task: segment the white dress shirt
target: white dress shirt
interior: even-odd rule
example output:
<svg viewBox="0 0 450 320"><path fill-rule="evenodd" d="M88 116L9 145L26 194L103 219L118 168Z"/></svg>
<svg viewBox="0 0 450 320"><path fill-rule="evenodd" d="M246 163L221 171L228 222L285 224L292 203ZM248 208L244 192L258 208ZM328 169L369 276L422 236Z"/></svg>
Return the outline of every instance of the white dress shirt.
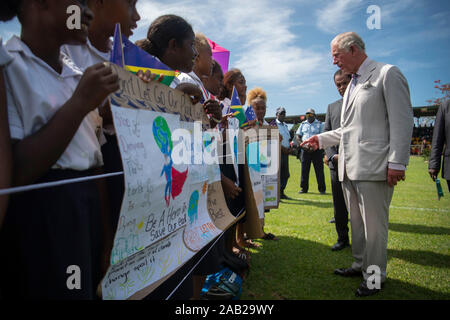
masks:
<svg viewBox="0 0 450 320"><path fill-rule="evenodd" d="M39 131L72 96L81 78L82 73L65 54L61 53L60 57L63 67L60 75L41 59L35 56L25 43L14 35L5 46L14 59L5 69L5 78L11 139L21 140ZM84 119L64 152L54 165L52 169L70 169L82 171L103 165L103 160L99 142L96 133L96 129L88 115ZM48 141L43 143L52 143Z"/></svg>

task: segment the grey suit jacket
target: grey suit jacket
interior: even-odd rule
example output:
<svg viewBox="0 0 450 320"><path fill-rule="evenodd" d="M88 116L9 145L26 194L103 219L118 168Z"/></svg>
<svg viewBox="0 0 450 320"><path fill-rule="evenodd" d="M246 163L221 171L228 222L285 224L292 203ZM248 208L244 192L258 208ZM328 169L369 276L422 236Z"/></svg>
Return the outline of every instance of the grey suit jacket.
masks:
<svg viewBox="0 0 450 320"><path fill-rule="evenodd" d="M413 128L413 115L408 84L406 79L398 68L394 66L369 60L370 62L349 97L350 84L344 96L344 104L341 116L341 127L335 130L324 133L318 136L322 148L340 144L339 157L339 179L343 182L345 173L350 180L373 181L383 181L387 180L388 163L409 165L410 145Z"/></svg>
<svg viewBox="0 0 450 320"><path fill-rule="evenodd" d="M325 132L337 129L340 127L341 118L341 114L343 99L334 102L328 105L328 110L327 108L325 123L324 128L324 132ZM337 170L334 164L331 160L333 156L339 153L339 146L332 146L325 149L326 155L328 160L329 168L332 170Z"/></svg>
<svg viewBox="0 0 450 320"><path fill-rule="evenodd" d="M433 133L431 152L429 162L429 168L439 170L441 169L441 158L442 152L444 149L443 158L443 162L442 177L447 180L450 180L450 111L450 100L448 100L439 107L436 117ZM445 151L444 148L444 143L445 145Z"/></svg>

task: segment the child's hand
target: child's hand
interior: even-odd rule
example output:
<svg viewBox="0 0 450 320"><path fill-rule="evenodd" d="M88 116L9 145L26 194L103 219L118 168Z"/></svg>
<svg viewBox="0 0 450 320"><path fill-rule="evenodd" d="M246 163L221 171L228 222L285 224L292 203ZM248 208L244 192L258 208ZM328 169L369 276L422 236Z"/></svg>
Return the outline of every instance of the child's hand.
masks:
<svg viewBox="0 0 450 320"><path fill-rule="evenodd" d="M177 86L176 89L179 90L188 95L191 97L191 100L194 105L198 103L203 97L203 95L200 89L196 86L190 83L182 83Z"/></svg>
<svg viewBox="0 0 450 320"><path fill-rule="evenodd" d="M153 73L148 70L144 73L143 70L139 70L136 75L143 81L146 83L148 83L155 80L158 76L157 74ZM164 79L164 75L162 73L157 80L160 84Z"/></svg>
<svg viewBox="0 0 450 320"><path fill-rule="evenodd" d="M215 100L210 99L203 104L206 114L210 114L217 124L218 123L222 120L222 113L221 108L218 102Z"/></svg>
<svg viewBox="0 0 450 320"><path fill-rule="evenodd" d="M238 196L241 191L242 193L242 189L236 186L234 182L230 179L222 175L222 179L221 180L222 186L224 193L225 197L229 199L229 198L234 199Z"/></svg>
<svg viewBox="0 0 450 320"><path fill-rule="evenodd" d="M86 69L72 97L80 102L76 104L87 113L99 107L108 96L119 89L118 75L113 72L111 68L103 63L99 63Z"/></svg>

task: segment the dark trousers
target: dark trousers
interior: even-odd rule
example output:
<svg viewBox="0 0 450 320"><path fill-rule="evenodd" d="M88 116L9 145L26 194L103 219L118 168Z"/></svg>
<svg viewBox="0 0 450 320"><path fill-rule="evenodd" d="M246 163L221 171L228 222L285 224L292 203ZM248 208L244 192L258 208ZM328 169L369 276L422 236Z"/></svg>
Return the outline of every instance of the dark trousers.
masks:
<svg viewBox="0 0 450 320"><path fill-rule="evenodd" d="M302 149L301 160L301 182L300 186L303 191L307 193L309 186L309 177L311 162L313 163L317 181L318 187L319 192L325 192L326 188L324 175L323 160L323 150L317 150L313 152L307 152Z"/></svg>
<svg viewBox="0 0 450 320"><path fill-rule="evenodd" d="M338 242L349 242L348 231L349 233L348 224L348 212L343 194L341 183L339 179L337 170L330 169L331 182L333 201L334 210L335 226L338 237Z"/></svg>
<svg viewBox="0 0 450 320"><path fill-rule="evenodd" d="M290 176L289 167L289 155L287 154L283 154L282 152L281 156L280 173L280 192L283 193L285 188L286 188L287 183Z"/></svg>
<svg viewBox="0 0 450 320"><path fill-rule="evenodd" d="M449 191L450 193L450 180L447 180L447 183Z"/></svg>

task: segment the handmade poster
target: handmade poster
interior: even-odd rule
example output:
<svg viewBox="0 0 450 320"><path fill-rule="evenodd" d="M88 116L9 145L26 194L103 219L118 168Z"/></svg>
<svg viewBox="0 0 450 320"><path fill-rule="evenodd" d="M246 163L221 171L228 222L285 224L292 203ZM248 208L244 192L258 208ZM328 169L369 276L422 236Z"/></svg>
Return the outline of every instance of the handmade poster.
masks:
<svg viewBox="0 0 450 320"><path fill-rule="evenodd" d="M246 220L243 225L244 231L250 239L260 238L263 236L261 219L264 219L264 211L265 207L264 202L265 191L263 183L267 179L263 180L263 176L276 176L278 181L279 171L279 130L269 126L262 126L262 127L246 131L247 137L245 141L246 147L246 156L247 160L244 172L244 192L246 204ZM277 206L279 200L277 198Z"/></svg>
<svg viewBox="0 0 450 320"><path fill-rule="evenodd" d="M126 189L111 256L111 264L114 264L136 253L146 247L167 236L178 229L186 225L187 219L189 185L185 184L190 170L187 164L174 164L172 157L174 146L172 139L172 131L180 127L179 116L165 113L155 112L148 110L123 108L111 105L118 140L123 162L126 179Z"/></svg>
<svg viewBox="0 0 450 320"><path fill-rule="evenodd" d="M184 229L183 238L185 244L188 249L194 252L198 252L221 233L221 229L217 228L211 219L207 209L207 190L208 192L207 180L203 183L196 184L191 186L191 194L189 199L188 214L188 221L187 225Z"/></svg>
<svg viewBox="0 0 450 320"><path fill-rule="evenodd" d="M211 144L212 138L191 139L179 130L195 130L194 121L204 119L201 105L193 106L189 100L184 101L180 92L154 82L146 84L135 76L115 66L111 66L119 76L121 89L110 98L113 117L124 169L125 183L125 194L113 248L111 254L111 265L102 282L102 295L104 299L139 299L145 297L185 263L198 251L236 221L227 208L221 186L220 177L215 170L208 171L210 166L200 161L197 167L195 163L180 161L179 157L183 157L183 151L190 152L189 157L201 155L205 148L204 140ZM152 92L161 98L155 104L155 97L148 96ZM173 139L182 135L185 139ZM200 122L197 127L203 127Z"/></svg>
<svg viewBox="0 0 450 320"><path fill-rule="evenodd" d="M279 202L279 183L278 178L277 176L269 175L262 175L262 180L264 192L264 208L267 209L278 208Z"/></svg>
<svg viewBox="0 0 450 320"><path fill-rule="evenodd" d="M258 140L254 141L250 141L246 147L246 157L248 164L249 177L251 182L253 195L254 197L256 206L258 211L258 215L260 219L264 219L264 193L261 172L260 154L259 141Z"/></svg>
<svg viewBox="0 0 450 320"><path fill-rule="evenodd" d="M158 280L170 274L175 271L192 257L195 253L189 250L184 246L183 239L183 230L181 229L163 240L158 242L153 245L148 247L129 258L111 266L102 282L102 292L104 300L123 300L132 297L133 295L149 286ZM152 290L145 294L149 294Z"/></svg>
<svg viewBox="0 0 450 320"><path fill-rule="evenodd" d="M276 138L276 130L272 129L270 130L274 130L269 138L260 140L260 155L261 175L264 193L264 208L269 209L278 208L280 197L280 169L273 173L272 166L277 167L281 160L280 157L280 148L279 139Z"/></svg>

